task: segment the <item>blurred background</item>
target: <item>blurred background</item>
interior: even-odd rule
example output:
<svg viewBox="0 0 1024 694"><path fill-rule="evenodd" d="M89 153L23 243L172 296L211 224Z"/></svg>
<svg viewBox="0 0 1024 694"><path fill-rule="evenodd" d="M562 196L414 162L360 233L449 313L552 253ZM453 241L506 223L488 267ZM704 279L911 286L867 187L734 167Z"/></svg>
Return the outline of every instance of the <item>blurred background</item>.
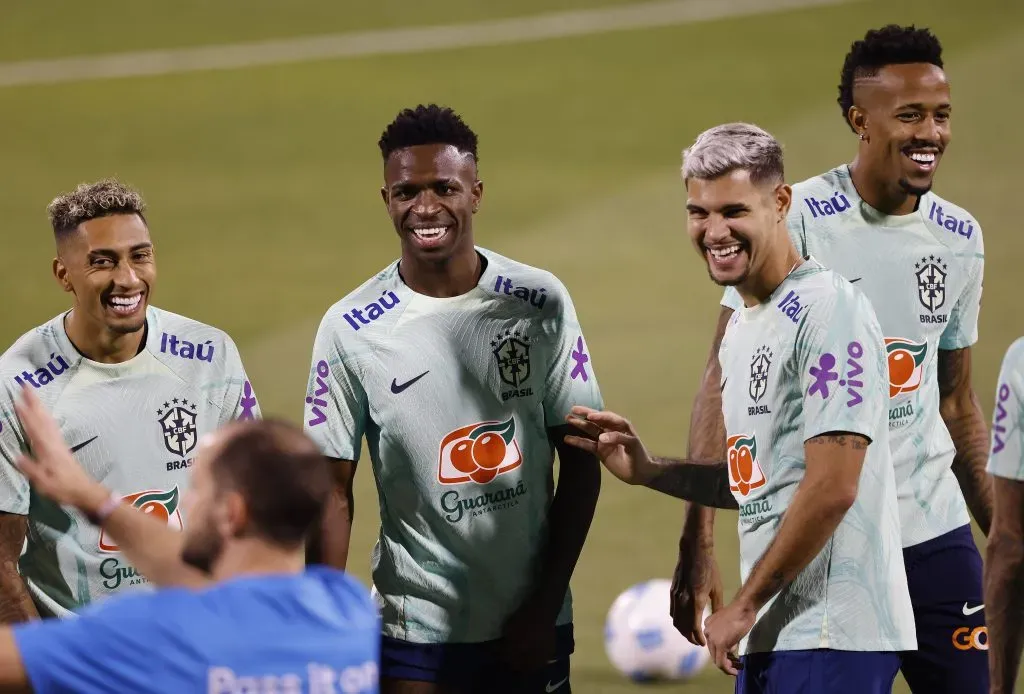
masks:
<svg viewBox="0 0 1024 694"><path fill-rule="evenodd" d="M834 0L686 0L651 4L618 0L423 1L213 0L75 2L0 0L0 349L70 305L49 274L54 245L44 209L52 197L82 182L113 175L143 191L161 269L153 303L224 329L236 340L265 412L300 420L314 331L328 307L398 256L398 244L378 194L383 172L376 139L399 109L428 101L453 106L480 135L480 169L487 191L475 225L478 244L558 274L573 294L608 406L632 418L654 452L684 453L691 402L706 360L720 295L685 236L679 152L703 129L724 121L751 120L772 131L786 145L788 178L793 183L852 159L857 145L836 104L839 71L850 44L868 29L891 22L929 26L941 37L954 97L953 142L940 167L935 191L972 211L985 229L986 282L973 377L987 417L991 415L999 359L1023 329L1016 305L1022 255L1018 167L1022 141L1018 110L1024 102L1024 3L1008 0ZM640 691L611 668L602 646L604 616L617 595L633 583L672 574L684 505L606 477L599 510L573 581L577 624L572 686L584 694ZM357 472L357 510L350 569L368 582L369 552L377 533L376 494L368 464ZM717 548L728 598L737 589L736 515L723 511L717 522ZM710 667L679 691L732 692L732 680ZM190 48L198 51L89 61L86 56ZM284 39L284 43L225 51L227 44ZM317 41L318 35L383 31L339 41ZM440 31L433 27L480 22L486 26Z"/></svg>

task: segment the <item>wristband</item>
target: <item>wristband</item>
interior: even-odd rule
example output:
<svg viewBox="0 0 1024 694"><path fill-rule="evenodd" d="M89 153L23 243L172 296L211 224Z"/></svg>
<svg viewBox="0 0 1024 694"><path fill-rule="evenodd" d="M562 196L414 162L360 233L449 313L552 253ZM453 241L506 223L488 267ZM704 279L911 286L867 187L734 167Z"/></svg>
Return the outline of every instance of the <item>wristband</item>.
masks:
<svg viewBox="0 0 1024 694"><path fill-rule="evenodd" d="M122 503L122 499L114 493L112 491L109 496L95 513L88 513L84 514L93 525L101 526L109 517Z"/></svg>

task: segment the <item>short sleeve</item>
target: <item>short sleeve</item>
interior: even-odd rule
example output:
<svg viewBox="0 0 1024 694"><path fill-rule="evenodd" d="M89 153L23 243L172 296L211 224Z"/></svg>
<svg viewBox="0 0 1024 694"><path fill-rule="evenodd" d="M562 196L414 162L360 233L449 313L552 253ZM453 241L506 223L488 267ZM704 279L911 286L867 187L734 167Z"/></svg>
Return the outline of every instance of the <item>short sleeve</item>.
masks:
<svg viewBox="0 0 1024 694"><path fill-rule="evenodd" d="M970 260L968 267L968 276L966 285L950 313L948 322L940 338L939 349L946 350L962 349L973 345L978 340L978 324L982 294L984 269L984 256L980 230L979 228L976 254Z"/></svg>
<svg viewBox="0 0 1024 694"><path fill-rule="evenodd" d="M175 647L171 639L160 644L161 623L166 622L166 615L157 610L150 596L129 596L114 600L84 611L76 617L35 621L15 626L13 633L18 652L31 685L36 692L105 691L127 692L151 690L153 679L164 674L157 660L180 659L184 653L168 653ZM148 648L125 648L126 635L145 634ZM161 682L170 692L175 685L171 682ZM187 670L187 663L179 666Z"/></svg>
<svg viewBox="0 0 1024 694"><path fill-rule="evenodd" d="M351 356L341 347L337 334L330 324L329 319L325 318L317 332L313 349L312 364L305 401L304 426L307 434L315 441L326 456L337 459L358 461L369 412L367 397L353 366Z"/></svg>
<svg viewBox="0 0 1024 694"><path fill-rule="evenodd" d="M886 410L888 402L888 381L883 337L874 312L866 298L844 281L832 297L825 297L811 308L809 315L798 330L796 345L796 355L803 396L804 424L803 437L805 441L831 431L859 434L873 440L883 432L879 432L880 413Z"/></svg>
<svg viewBox="0 0 1024 694"><path fill-rule="evenodd" d="M552 339L551 358L545 380L544 410L546 427L552 428L563 424L572 407L578 405L603 410L603 401L598 384L591 354L579 323L574 305L567 290L559 283L560 303L552 306L555 313L544 319L545 326L544 331Z"/></svg>
<svg viewBox="0 0 1024 694"><path fill-rule="evenodd" d="M27 515L29 510L30 485L27 480L17 468L15 462L20 454L28 448L13 406L12 393L8 390L0 387L0 439L0 512Z"/></svg>
<svg viewBox="0 0 1024 694"><path fill-rule="evenodd" d="M231 420L252 420L261 418L261 410L253 388L245 370L238 349L229 338L226 345L227 349L227 359L225 366L228 386L226 390L224 407L222 411L226 414L221 424Z"/></svg>
<svg viewBox="0 0 1024 694"><path fill-rule="evenodd" d="M1024 405L1024 339L1017 341L1010 349L1004 358L997 385L991 436L991 446L987 469L993 475L1001 477L1024 481Z"/></svg>

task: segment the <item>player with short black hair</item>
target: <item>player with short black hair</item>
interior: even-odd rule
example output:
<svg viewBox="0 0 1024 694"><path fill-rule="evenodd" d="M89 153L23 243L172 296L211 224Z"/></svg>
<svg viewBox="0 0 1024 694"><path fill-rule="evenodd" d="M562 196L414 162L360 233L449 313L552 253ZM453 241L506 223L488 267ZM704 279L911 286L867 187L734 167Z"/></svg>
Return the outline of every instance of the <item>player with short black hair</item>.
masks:
<svg viewBox="0 0 1024 694"><path fill-rule="evenodd" d="M569 657L574 649L569 581L592 521L601 483L598 460L563 443L566 414L576 401L600 408L601 398L592 363L569 293L555 275L475 246L473 220L482 199L475 134L452 109L431 105L401 111L380 137L384 179L381 195L400 242L401 256L328 310L315 340L305 413L306 430L334 463L339 487L309 558L345 567L352 519L351 481L365 436L379 494L381 533L373 559L374 590L383 613L382 690L388 694L569 692ZM561 463L556 487L552 473L556 449Z"/></svg>
<svg viewBox="0 0 1024 694"><path fill-rule="evenodd" d="M67 616L94 601L146 584L147 578L121 556L118 546L73 509L62 508L35 493L13 462L29 445L12 407L21 388L30 386L57 416L87 470L136 505L162 515L170 526L180 529L186 520L180 506L199 436L233 419L259 417L259 407L233 341L223 331L150 305L156 278L156 257L141 194L118 181L107 179L83 185L54 199L48 209L56 245L53 273L61 288L74 296L72 308L24 335L0 357L0 561L0 623L26 620L35 616Z"/></svg>
<svg viewBox="0 0 1024 694"><path fill-rule="evenodd" d="M899 496L904 555L917 629L918 650L903 655L901 671L915 694L987 693L988 675L984 639L964 640L959 635L984 632L981 557L973 541L968 507L984 533L988 531L992 512L992 487L985 470L988 454L988 428L971 384L971 346L977 341L984 263L982 228L969 212L930 191L938 165L951 137L952 100L938 40L925 28L891 26L871 31L854 43L844 63L839 94L847 124L859 136L855 160L796 185L787 227L797 248L852 281L870 299L884 332L890 384L889 428ZM716 572L710 552L713 510L693 506L684 527L672 603L677 625L695 641L701 612L714 588ZM694 407L690 434L693 457L721 456L725 444L717 388L718 360L710 359ZM739 277L753 260L742 238L721 254ZM742 303L731 286L726 292L714 342L715 352L733 311Z"/></svg>

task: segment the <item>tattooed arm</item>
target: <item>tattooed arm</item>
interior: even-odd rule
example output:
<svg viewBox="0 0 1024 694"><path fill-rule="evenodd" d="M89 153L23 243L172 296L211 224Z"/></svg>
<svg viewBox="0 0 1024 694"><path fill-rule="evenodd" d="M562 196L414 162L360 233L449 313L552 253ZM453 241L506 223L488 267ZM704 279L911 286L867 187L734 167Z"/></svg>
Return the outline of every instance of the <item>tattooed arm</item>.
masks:
<svg viewBox="0 0 1024 694"><path fill-rule="evenodd" d="M989 436L987 425L971 383L971 347L953 350L938 350L938 380L940 395L940 413L948 429L955 447L952 469L957 478L969 508L980 528L987 535L991 525L993 497L991 481L985 470L988 458Z"/></svg>
<svg viewBox="0 0 1024 694"><path fill-rule="evenodd" d="M1024 482L997 476L994 480L995 512L986 550L984 590L985 613L989 634L989 667L992 694L1011 694L1014 690L1024 639Z"/></svg>
<svg viewBox="0 0 1024 694"><path fill-rule="evenodd" d="M38 613L18 568L18 563L25 539L27 527L27 516L8 513L0 513L0 624L8 624L27 621L38 617Z"/></svg>
<svg viewBox="0 0 1024 694"><path fill-rule="evenodd" d="M829 432L808 440L805 444L806 471L783 517L777 534L736 596L735 602L748 604L755 613L799 574L822 549L856 499L859 479L869 440L861 435L841 432Z"/></svg>

